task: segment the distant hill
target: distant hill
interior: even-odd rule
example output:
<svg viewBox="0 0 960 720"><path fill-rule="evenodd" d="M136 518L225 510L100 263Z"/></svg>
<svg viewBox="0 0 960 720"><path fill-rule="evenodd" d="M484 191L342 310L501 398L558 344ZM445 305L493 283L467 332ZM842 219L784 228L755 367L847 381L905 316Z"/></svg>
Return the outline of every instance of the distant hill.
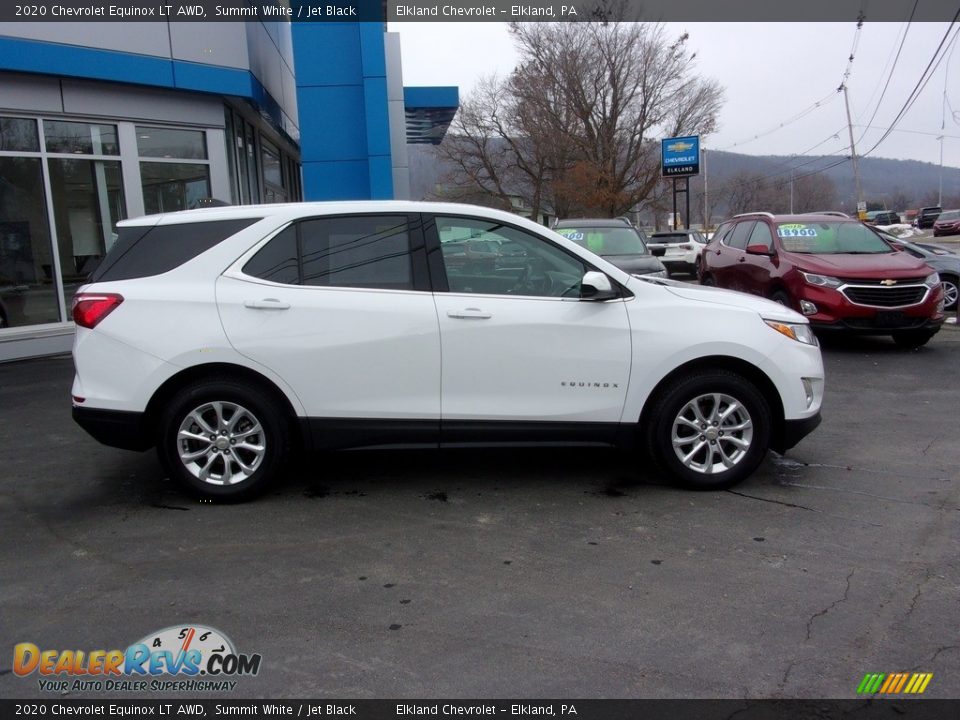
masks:
<svg viewBox="0 0 960 720"><path fill-rule="evenodd" d="M937 202L940 173L939 165L926 162L868 157L860 159L859 165L864 197L868 202L885 203L889 210L901 211ZM758 156L708 150L708 188L720 190L730 178L740 172L759 173L765 176L775 175L775 179L789 179L791 166L797 175L808 173L838 161L841 156ZM855 186L852 165L849 161L821 173L834 182L838 199L848 211L855 206ZM957 205L960 200L960 169L943 167L943 193L945 204ZM702 178L697 184L695 193L701 190Z"/></svg>
<svg viewBox="0 0 960 720"><path fill-rule="evenodd" d="M868 157L860 160L861 178L865 200L899 212L936 203L940 178L939 165L926 162ZM775 182L789 180L791 167L795 168L795 175L802 175L839 161L840 156L760 156L718 151L707 151L708 188L713 217L723 217L728 211L726 198L734 177L741 173L764 176ZM419 199L442 195L442 179L450 170L437 158L435 148L428 145L409 145L409 154L412 198ZM854 212L856 196L852 167L849 161L821 173L835 184L836 207L816 209L837 209ZM945 167L943 171L943 197L945 206L960 207L960 169ZM691 182L691 201L696 207L702 203L703 179L702 174Z"/></svg>

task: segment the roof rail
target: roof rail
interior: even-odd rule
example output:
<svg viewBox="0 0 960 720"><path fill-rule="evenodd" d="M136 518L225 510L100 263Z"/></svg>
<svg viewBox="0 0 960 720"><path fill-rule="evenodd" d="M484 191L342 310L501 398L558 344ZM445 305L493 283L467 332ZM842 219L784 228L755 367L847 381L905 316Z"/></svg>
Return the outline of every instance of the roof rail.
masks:
<svg viewBox="0 0 960 720"><path fill-rule="evenodd" d="M768 217L773 220L775 216L772 213L764 211L753 211L755 212L750 212L738 214L733 216L735 218L751 216L760 215Z"/></svg>
<svg viewBox="0 0 960 720"><path fill-rule="evenodd" d="M840 217L849 219L852 217L846 213L839 211L828 210L826 211L817 211L813 212L803 213L803 215L820 215Z"/></svg>

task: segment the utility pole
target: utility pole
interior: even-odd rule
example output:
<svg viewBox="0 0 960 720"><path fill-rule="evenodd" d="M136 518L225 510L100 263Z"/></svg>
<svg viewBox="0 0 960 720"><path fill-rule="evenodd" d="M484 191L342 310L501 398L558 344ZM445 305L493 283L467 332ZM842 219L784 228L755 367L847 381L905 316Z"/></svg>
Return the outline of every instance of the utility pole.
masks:
<svg viewBox="0 0 960 720"><path fill-rule="evenodd" d="M844 95L850 142L851 157L856 189L857 207L858 217L862 218L866 207L864 202L860 177L858 159L855 146L849 102L846 81L841 86Z"/></svg>

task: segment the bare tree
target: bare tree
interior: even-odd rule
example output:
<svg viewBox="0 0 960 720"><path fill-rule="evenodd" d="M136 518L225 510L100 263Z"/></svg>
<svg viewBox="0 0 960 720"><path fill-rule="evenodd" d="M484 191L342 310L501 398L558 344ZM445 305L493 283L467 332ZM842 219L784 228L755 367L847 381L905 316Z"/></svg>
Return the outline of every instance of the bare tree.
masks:
<svg viewBox="0 0 960 720"><path fill-rule="evenodd" d="M733 175L722 190L722 194L726 200L729 214L732 215L765 209L764 205L768 203L771 197L770 188L766 178L762 174L743 170Z"/></svg>
<svg viewBox="0 0 960 720"><path fill-rule="evenodd" d="M660 180L659 137L712 132L723 95L718 83L693 75L695 55L686 48L687 35L671 40L662 25L624 22L573 23L515 23L510 26L522 60L508 81L482 85L465 102L442 148L442 154L458 168L457 186L476 188L500 200L520 194L535 209L548 202L561 217L573 212L614 216L630 211L655 191Z"/></svg>
<svg viewBox="0 0 960 720"><path fill-rule="evenodd" d="M837 198L836 186L832 179L821 173L807 175L794 180L794 211L801 213L835 209Z"/></svg>

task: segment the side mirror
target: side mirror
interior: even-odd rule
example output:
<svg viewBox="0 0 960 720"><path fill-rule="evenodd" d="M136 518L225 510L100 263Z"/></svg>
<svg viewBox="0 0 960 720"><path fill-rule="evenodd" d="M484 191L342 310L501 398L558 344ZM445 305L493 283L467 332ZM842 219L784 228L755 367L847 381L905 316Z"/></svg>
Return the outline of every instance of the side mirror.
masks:
<svg viewBox="0 0 960 720"><path fill-rule="evenodd" d="M581 282L580 297L583 300L598 301L603 301L619 297L619 293L614 289L608 276L601 272L595 271L589 271L584 274Z"/></svg>
<svg viewBox="0 0 960 720"><path fill-rule="evenodd" d="M745 249L746 253L756 255L767 255L769 256L773 254L772 250L769 245L759 244L754 244L752 245L748 245Z"/></svg>

